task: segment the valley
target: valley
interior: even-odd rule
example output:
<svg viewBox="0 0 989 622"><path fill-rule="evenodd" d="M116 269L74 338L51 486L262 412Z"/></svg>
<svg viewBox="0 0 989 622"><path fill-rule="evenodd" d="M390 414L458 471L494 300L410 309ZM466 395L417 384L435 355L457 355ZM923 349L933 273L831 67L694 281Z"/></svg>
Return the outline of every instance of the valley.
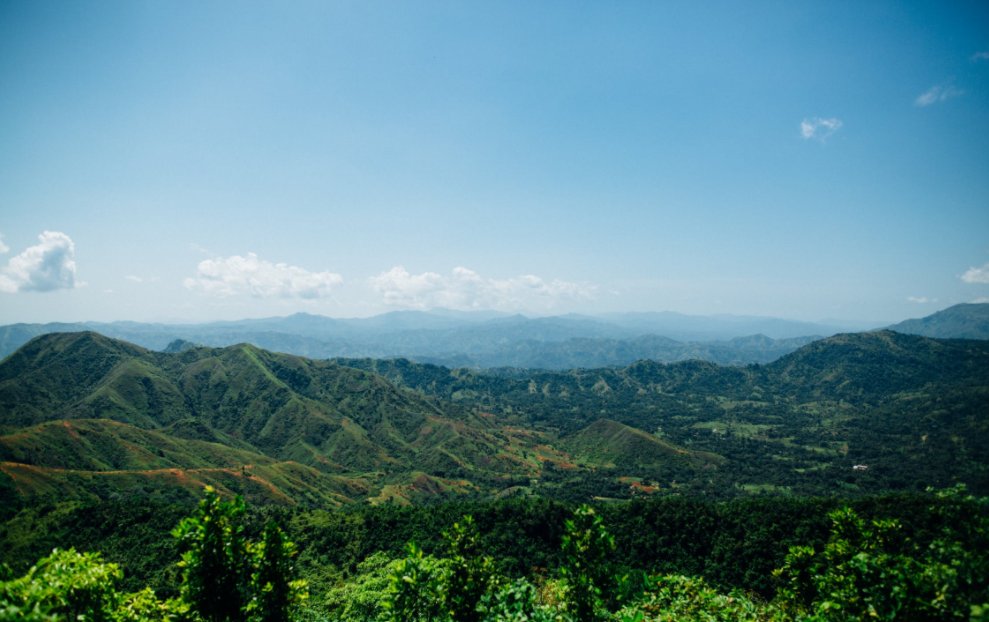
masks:
<svg viewBox="0 0 989 622"><path fill-rule="evenodd" d="M156 352L90 332L49 334L34 339L0 364L0 486L8 509L50 498L106 499L108 495L190 496L205 484L267 502L295 504L400 503L531 494L576 501L643 495L700 494L720 499L762 492L810 495L861 494L966 484L978 492L989 490L989 428L984 409L989 400L989 341L941 340L882 331L840 335L814 342L768 365L724 366L698 360L667 364L643 360L626 367L561 371L510 369L482 370L454 369L400 359L313 359L274 353L246 344L218 348L192 347L173 353Z"/></svg>
<svg viewBox="0 0 989 622"><path fill-rule="evenodd" d="M291 605L297 616L350 622L407 620L395 578L412 564L426 572L410 583L408 597L435 608L442 600L435 585L454 591L456 563L485 563L485 594L528 611L522 618L489 617L484 620L547 619L564 611L574 619L623 620L640 615L714 615L756 620L797 620L805 608L828 609L826 594L810 590L801 602L777 577L801 577L802 556L813 550L815 573L846 578L844 552L882 547L883 589L895 595L911 584L914 601L883 606L930 612L937 590L950 589L956 600L945 612L963 611L984 592L983 555L957 552L984 548L989 471L989 340L928 337L881 330L813 339L769 362L721 365L709 360L649 361L595 368L450 367L404 358L309 358L244 343L215 347L177 341L158 351L92 331L46 333L32 338L0 363L0 550L8 577L27 572L26 578L0 582L7 603L31 602L33 591L52 581L30 573L68 562L97 573L120 564L127 573L101 586L113 596L107 605L140 621L178 618L193 599L185 591L189 580L174 563L184 546L167 535L208 498L233 512L239 498L249 502L242 529L245 537L260 538L276 524L300 547L294 574L304 578L309 600ZM566 546L580 516L600 516L590 529L611 534L592 615L579 609L573 565L581 554ZM928 331L971 330L972 323L951 313L922 322ZM945 589L925 580L950 560L965 579ZM472 561L458 562L457 536L476 542ZM892 524L898 540L879 535ZM856 532L854 549L841 537ZM872 587L871 574L855 580Z"/></svg>

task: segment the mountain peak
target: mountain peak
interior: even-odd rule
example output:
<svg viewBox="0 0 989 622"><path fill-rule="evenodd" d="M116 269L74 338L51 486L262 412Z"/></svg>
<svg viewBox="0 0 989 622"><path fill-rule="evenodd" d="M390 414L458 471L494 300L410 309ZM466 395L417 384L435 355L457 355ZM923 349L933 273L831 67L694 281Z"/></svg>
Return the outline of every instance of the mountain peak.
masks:
<svg viewBox="0 0 989 622"><path fill-rule="evenodd" d="M892 325L888 329L901 333L941 338L989 339L989 303L965 303L952 306L922 318L906 320L897 324Z"/></svg>

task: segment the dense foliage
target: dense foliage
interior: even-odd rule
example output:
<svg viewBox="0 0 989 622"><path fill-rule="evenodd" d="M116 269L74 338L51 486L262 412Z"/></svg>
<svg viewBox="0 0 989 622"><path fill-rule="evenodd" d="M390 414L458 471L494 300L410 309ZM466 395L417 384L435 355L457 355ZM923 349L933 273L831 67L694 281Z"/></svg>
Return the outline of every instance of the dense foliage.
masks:
<svg viewBox="0 0 989 622"><path fill-rule="evenodd" d="M860 499L850 502L782 498L718 503L674 499L572 508L541 500L412 508L368 508L359 512L291 511L274 508L249 508L209 491L190 515L180 521L171 557L159 561L181 572L151 573L152 587L126 583L121 568L132 571L128 560L144 557L139 550L113 563L100 554L59 549L24 570L9 569L0 589L0 619L70 619L81 612L93 620L288 620L290 616L347 622L413 620L492 622L550 621L763 620L964 620L989 610L989 500L953 489L935 494ZM81 509L59 515L69 522L94 517ZM310 598L305 600L300 575L308 581ZM115 551L105 539L91 545Z"/></svg>
<svg viewBox="0 0 989 622"><path fill-rule="evenodd" d="M250 541L245 536L244 517L245 507L242 499L224 500L208 486L196 512L182 519L172 533L181 549L179 597L162 600L148 587L129 594L122 592L120 584L123 574L117 564L105 562L100 554L55 550L31 567L23 577L0 582L0 621L31 620L45 621L144 622L154 620L181 620L209 622L288 622L291 612L307 595L304 581L294 579L294 546L275 523L266 524L261 542Z"/></svg>

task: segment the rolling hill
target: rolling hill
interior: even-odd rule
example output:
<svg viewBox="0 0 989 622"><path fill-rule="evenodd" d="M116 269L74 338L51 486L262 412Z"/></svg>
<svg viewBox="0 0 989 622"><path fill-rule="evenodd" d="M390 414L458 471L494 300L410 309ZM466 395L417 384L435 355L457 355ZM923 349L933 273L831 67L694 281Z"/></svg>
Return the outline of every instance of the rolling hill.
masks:
<svg viewBox="0 0 989 622"><path fill-rule="evenodd" d="M426 394L483 409L520 424L559 430L566 437L603 418L650 432L681 447L720 455L727 461L718 470L712 492L721 493L729 486L762 486L817 494L940 486L962 481L980 490L989 490L989 416L989 342L965 340L940 340L880 331L841 335L812 343L770 365L723 367L696 360L667 365L645 360L621 369L573 370L565 372L503 370L499 373L448 369L405 361L355 360L340 363L375 371ZM649 476L649 468L640 462L634 472ZM852 471L855 465L867 465L869 469Z"/></svg>
<svg viewBox="0 0 989 622"><path fill-rule="evenodd" d="M403 503L453 496L487 496L509 491L573 498L621 497L646 490L726 496L762 491L824 494L905 490L963 482L977 490L989 490L989 341L933 339L883 331L840 335L811 343L769 365L723 366L698 360L666 364L644 360L625 367L561 371L452 369L405 360L355 359L313 360L241 344L222 348L190 347L160 353L90 332L38 336L0 364L0 496L13 505L49 498L103 498L122 495L191 495L205 483L273 502L335 505L360 500Z"/></svg>
<svg viewBox="0 0 989 622"><path fill-rule="evenodd" d="M453 405L443 411L434 401L398 387L379 376L335 364L270 353L245 344L221 349L198 348L175 354L153 352L92 333L65 333L38 337L0 364L0 454L7 463L27 464L40 469L128 473L169 469L235 469L245 464L274 471L303 468L321 496L327 489L344 494L334 479L341 473L361 495L410 474L410 465L424 465L436 475L469 473L477 479L499 478L517 470L517 460L503 450L509 438L485 420ZM293 497L300 489L272 490L273 496ZM15 467L5 463L4 473L13 474ZM53 471L45 473L49 479L60 476Z"/></svg>

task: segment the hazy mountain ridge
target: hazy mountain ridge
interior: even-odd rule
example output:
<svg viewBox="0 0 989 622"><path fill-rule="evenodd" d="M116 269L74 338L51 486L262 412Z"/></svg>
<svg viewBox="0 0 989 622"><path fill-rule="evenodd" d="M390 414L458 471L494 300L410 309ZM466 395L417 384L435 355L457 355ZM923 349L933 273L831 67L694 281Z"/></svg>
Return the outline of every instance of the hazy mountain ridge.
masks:
<svg viewBox="0 0 989 622"><path fill-rule="evenodd" d="M892 325L888 329L903 333L939 338L989 339L989 303L971 303L956 305L919 319L911 319Z"/></svg>
<svg viewBox="0 0 989 622"><path fill-rule="evenodd" d="M578 367L624 366L645 357L666 362L698 358L731 365L769 362L820 336L839 332L837 327L773 319L725 316L705 317L671 314L614 314L604 317L571 315L533 318L486 313L428 312L405 311L358 319L337 319L301 313L287 317L195 324L146 324L133 322L53 324L17 324L0 327L0 357L6 356L35 336L51 332L77 332L90 330L154 350L165 350L178 340L217 348L247 342L260 348L314 358L352 357L389 358L401 357L459 367L513 367L563 369Z"/></svg>

